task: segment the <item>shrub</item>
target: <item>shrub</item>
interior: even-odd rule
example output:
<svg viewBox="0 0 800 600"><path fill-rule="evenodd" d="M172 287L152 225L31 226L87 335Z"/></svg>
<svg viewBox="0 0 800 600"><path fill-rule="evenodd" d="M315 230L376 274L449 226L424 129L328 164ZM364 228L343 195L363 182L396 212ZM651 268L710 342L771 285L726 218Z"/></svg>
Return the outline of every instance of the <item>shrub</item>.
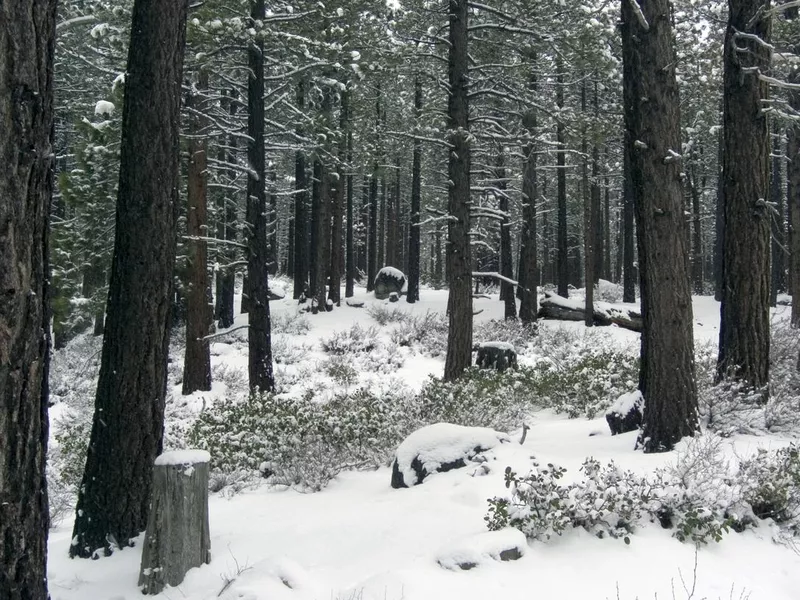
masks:
<svg viewBox="0 0 800 600"><path fill-rule="evenodd" d="M300 343L296 343L292 335L284 334L272 335L272 351L274 360L276 364L292 365L300 363L307 360L311 348L308 344Z"/></svg>
<svg viewBox="0 0 800 600"><path fill-rule="evenodd" d="M392 335L392 339L397 339L400 346L406 346L414 348L427 356L436 357L444 356L447 348L448 322L447 316L440 313L428 311L424 315L411 317L396 328Z"/></svg>
<svg viewBox="0 0 800 600"><path fill-rule="evenodd" d="M307 316L301 313L288 311L271 315L271 332L274 334L286 334L295 336L306 334L311 329L311 324Z"/></svg>
<svg viewBox="0 0 800 600"><path fill-rule="evenodd" d="M526 348L537 334L538 327L534 324L528 324L518 320L490 320L476 324L473 337L476 342L483 342L496 341L509 343L513 345L519 354L524 354Z"/></svg>
<svg viewBox="0 0 800 600"><path fill-rule="evenodd" d="M789 447L770 452L760 448L755 455L743 461L740 467L740 480L744 485L743 495L755 515L761 519L772 518L776 523L789 524L795 529L797 519L800 514L800 449L792 443Z"/></svg>
<svg viewBox="0 0 800 600"><path fill-rule="evenodd" d="M378 343L377 337L378 333L375 327L364 328L357 324L347 330L337 331L327 338L321 340L322 347L325 352L329 354L340 355L358 353L368 353L375 349Z"/></svg>
<svg viewBox="0 0 800 600"><path fill-rule="evenodd" d="M373 303L368 306L366 310L367 314L375 320L379 325L384 326L390 323L402 323L412 318L409 313L397 307L390 307L386 305Z"/></svg>

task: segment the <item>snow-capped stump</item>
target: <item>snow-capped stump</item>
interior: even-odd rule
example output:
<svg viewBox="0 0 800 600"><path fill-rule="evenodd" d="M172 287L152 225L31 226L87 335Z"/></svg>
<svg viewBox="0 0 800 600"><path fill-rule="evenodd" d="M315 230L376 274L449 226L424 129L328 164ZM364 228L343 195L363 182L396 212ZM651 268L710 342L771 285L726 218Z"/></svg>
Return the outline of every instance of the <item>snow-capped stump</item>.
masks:
<svg viewBox="0 0 800 600"><path fill-rule="evenodd" d="M187 570L211 562L208 511L209 453L201 450L184 450L164 453L156 459L153 477L152 502L143 549L139 583L144 594L153 595L159 594L166 585L176 586L182 582Z"/></svg>
<svg viewBox="0 0 800 600"><path fill-rule="evenodd" d="M400 270L393 267L383 267L377 274L374 281L374 293L376 298L383 300L389 298L393 292L399 296L403 293L406 284L407 278Z"/></svg>
<svg viewBox="0 0 800 600"><path fill-rule="evenodd" d="M611 431L612 435L615 435L637 430L641 426L643 419L644 398L639 390L633 392L621 395L609 409L606 414L606 419Z"/></svg>
<svg viewBox="0 0 800 600"><path fill-rule="evenodd" d="M393 303L398 302L399 300L399 294L396 292L391 292L389 296L389 301Z"/></svg>
<svg viewBox="0 0 800 600"><path fill-rule="evenodd" d="M513 345L506 342L493 341L476 344L475 348L477 351L476 363L478 367L486 369L493 369L502 372L510 368L517 369L517 354Z"/></svg>
<svg viewBox="0 0 800 600"><path fill-rule="evenodd" d="M527 549L527 541L525 535L519 530L512 528L508 528L497 531L489 531L480 533L449 549L440 552L436 560L441 567L450 570L470 570L490 561L509 561L521 559Z"/></svg>
<svg viewBox="0 0 800 600"><path fill-rule="evenodd" d="M464 467L481 453L491 449L501 443L512 441L507 435L488 428L476 427L467 427L446 423L439 423L424 427L414 432L405 439L397 449L393 463L391 486L396 489L420 484L428 475L438 472L444 472Z"/></svg>

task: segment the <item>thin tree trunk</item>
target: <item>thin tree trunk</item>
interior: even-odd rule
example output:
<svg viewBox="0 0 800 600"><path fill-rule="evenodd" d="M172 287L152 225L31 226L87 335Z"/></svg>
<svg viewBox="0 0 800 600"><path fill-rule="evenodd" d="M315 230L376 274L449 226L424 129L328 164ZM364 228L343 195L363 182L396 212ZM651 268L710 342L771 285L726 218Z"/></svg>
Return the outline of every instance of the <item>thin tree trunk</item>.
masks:
<svg viewBox="0 0 800 600"><path fill-rule="evenodd" d="M681 150L679 100L671 26L669 0L649 0L641 3L622 0L622 18L624 110L637 229L643 326L641 337L640 390L645 400L643 426L638 442L646 452L669 451L682 437L693 435L698 425L692 326L692 311L680 162L664 159Z"/></svg>
<svg viewBox="0 0 800 600"><path fill-rule="evenodd" d="M783 160L781 156L781 132L776 123L773 132L775 138L773 146L774 150L774 156L772 165L771 198L775 210L771 213L772 235L772 265L770 306L777 306L777 294L785 292L785 256L784 221L784 192L781 168Z"/></svg>
<svg viewBox="0 0 800 600"><path fill-rule="evenodd" d="M368 246L367 271L367 280L366 291L371 292L374 288L374 282L378 269L377 265L378 259L378 254L377 250L378 244L377 217L378 201L377 197L378 183L378 172L379 168L377 162L374 165L370 180L369 201L368 207L369 217Z"/></svg>
<svg viewBox="0 0 800 600"><path fill-rule="evenodd" d="M596 258L594 252L595 239L594 183L590 189L588 171L588 146L586 128L584 123L581 133L581 188L584 216L583 222L584 234L584 251L585 325L589 327L593 326L595 266ZM581 112L586 118L586 82L584 78L581 88Z"/></svg>
<svg viewBox="0 0 800 600"><path fill-rule="evenodd" d="M179 143L180 95L188 1L163 3L156 0L136 0L134 4L126 76L115 237L106 321L92 430L83 479L79 490L70 556L88 558L100 550L110 554L113 546L126 547L147 525L153 464L162 447L167 369L169 315L175 255L175 212L179 190Z"/></svg>
<svg viewBox="0 0 800 600"><path fill-rule="evenodd" d="M567 217L566 178L566 139L565 126L561 116L559 116L556 123L557 145L556 159L557 163L557 254L558 274L557 289L560 296L567 298L569 293L568 287L570 271L569 267ZM559 112L564 108L564 84L563 65L559 59L556 65L557 73L556 102Z"/></svg>
<svg viewBox="0 0 800 600"><path fill-rule="evenodd" d="M534 140L537 133L537 113L535 107L530 107L523 117L523 125L529 138L523 149L522 190L522 231L520 241L519 290L521 291L519 315L523 323L531 323L536 321L538 310L537 225L536 202L538 197L537 182L537 158ZM531 97L535 97L537 85L536 74L531 73L528 85L528 92ZM535 56L530 56L531 62L535 62Z"/></svg>
<svg viewBox="0 0 800 600"><path fill-rule="evenodd" d="M307 187L305 153L298 149L295 153L295 203L294 258L294 275L293 298L298 299L303 295L308 295L309 289L309 234L307 208L308 196L306 191ZM296 104L299 111L303 111L305 106L305 83L302 79L297 83L296 96ZM303 129L298 125L296 132L298 137L304 135Z"/></svg>
<svg viewBox="0 0 800 600"><path fill-rule="evenodd" d="M408 263L408 283L407 302L413 303L419 300L420 271L420 241L421 181L421 158L422 148L421 141L415 137L413 144L412 171L411 206L411 220L409 236ZM423 97L422 82L418 76L415 80L414 112L416 128L419 128L422 108Z"/></svg>
<svg viewBox="0 0 800 600"><path fill-rule="evenodd" d="M691 200L692 218L692 255L691 268L694 293L699 295L703 293L704 283L702 238L700 196L700 191L698 187L696 155L694 151L695 159L691 161L688 171L688 182Z"/></svg>
<svg viewBox="0 0 800 600"><path fill-rule="evenodd" d="M499 191L499 209L504 216L500 222L500 274L509 279L514 279L513 267L511 233L511 221L509 211L509 202L506 190L507 186L506 181L505 158L502 145L500 145L496 159L497 161L495 169L496 186ZM506 281L501 281L501 296L504 302L504 316L506 320L516 318L517 314L516 299L514 286Z"/></svg>
<svg viewBox="0 0 800 600"><path fill-rule="evenodd" d="M47 578L47 545L49 518L45 470L48 435L49 361L50 357L49 264L48 256L50 207L54 187L53 136L53 74L56 10L56 1L13 0L0 4L0 122L4 124L0 140L0 285L3 297L0 307L0 541L0 597L4 600L44 600L48 599Z"/></svg>
<svg viewBox="0 0 800 600"><path fill-rule="evenodd" d="M227 264L217 272L217 291L215 315L220 328L228 328L233 325L234 317L234 304L236 269L229 264L234 262L236 255L227 244L221 254ZM217 238L229 241L236 241L237 233L237 209L236 202L223 193L218 204L219 217L217 231ZM228 139L229 150L220 150L220 159L232 164L235 160L233 150L237 145L237 138L231 134ZM229 112L232 117L237 113L237 102L229 101ZM233 97L233 90L229 93Z"/></svg>
<svg viewBox="0 0 800 600"><path fill-rule="evenodd" d="M717 189L715 209L715 223L714 262L714 277L715 299L720 302L722 298L723 272L723 249L724 227L724 156L724 144L723 140L722 127L720 127L720 132L718 136L718 160Z"/></svg>
<svg viewBox="0 0 800 600"><path fill-rule="evenodd" d="M274 391L274 383L271 341L271 326L269 300L269 256L266 190L266 166L264 142L264 45L262 39L248 45L248 64L250 73L248 80L248 160L249 167L247 185L248 261L248 285L247 291L249 302L248 355L249 386L251 393ZM251 0L251 20L256 21L264 20L266 13L264 0Z"/></svg>
<svg viewBox="0 0 800 600"><path fill-rule="evenodd" d="M634 242L635 238L634 209L634 196L633 183L631 175L631 162L628 148L632 142L627 138L630 134L626 132L626 140L623 152L623 247L623 302L632 303L636 302L635 289L636 275L634 263Z"/></svg>
<svg viewBox="0 0 800 600"><path fill-rule="evenodd" d="M763 0L730 0L729 22L726 34L724 61L724 101L723 118L724 152L723 182L724 192L723 277L718 365L718 379L731 376L744 381L754 389L764 390L763 400L766 401L766 387L769 382L769 345L770 210L764 200L768 197L770 144L767 117L762 110L764 100L768 98L768 85L746 69L752 67L769 70L770 52L762 43L770 43L771 17L756 16L763 8ZM738 31L758 37L756 41L741 38ZM746 47L749 52L738 51L737 47Z"/></svg>
<svg viewBox="0 0 800 600"><path fill-rule="evenodd" d="M332 207L332 221L330 255L330 267L329 298L334 304L339 305L341 298L342 261L344 218L345 188L344 164L347 154L347 135L349 104L349 94L345 91L341 97L340 131L341 135L339 143L337 171L334 176L335 185L331 195Z"/></svg>
<svg viewBox="0 0 800 600"><path fill-rule="evenodd" d="M349 110L345 124L347 140L347 168L348 172L346 184L347 188L346 197L346 206L347 216L345 270L345 297L350 299L354 294L354 287L356 276L356 256L357 250L354 245L355 241L354 234L354 192L353 188L354 182L354 177L352 173L353 163L353 137L350 119Z"/></svg>
<svg viewBox="0 0 800 600"><path fill-rule="evenodd" d="M182 394L187 395L197 391L207 391L211 389L211 373L209 343L206 339L212 322L210 308L207 301L208 280L207 267L207 241L199 238L207 237L207 139L202 137L203 123L200 117L195 114L190 119L192 134L188 142L187 199L188 204L187 219L188 246L187 287L187 317ZM197 87L201 94L208 87L208 73L201 70ZM187 97L187 105L202 113L204 108L203 103L197 101L193 93Z"/></svg>
<svg viewBox="0 0 800 600"><path fill-rule="evenodd" d="M800 273L800 125L794 124L787 127L787 191L789 247L789 291L792 297L791 323L793 327L800 327ZM800 111L800 93L790 89L789 96L790 107L796 111ZM800 83L800 73L796 73L792 80L793 83Z"/></svg>

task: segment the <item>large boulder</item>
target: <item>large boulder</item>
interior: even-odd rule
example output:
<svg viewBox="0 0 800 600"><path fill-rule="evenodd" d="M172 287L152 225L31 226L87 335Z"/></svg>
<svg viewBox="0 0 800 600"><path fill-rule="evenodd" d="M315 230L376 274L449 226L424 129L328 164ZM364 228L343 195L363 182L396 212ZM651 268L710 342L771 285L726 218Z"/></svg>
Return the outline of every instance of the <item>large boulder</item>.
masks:
<svg viewBox="0 0 800 600"><path fill-rule="evenodd" d="M644 399L640 391L637 390L633 392L621 395L609 409L606 414L606 419L611 431L612 435L625 433L637 430L642 425L643 419Z"/></svg>
<svg viewBox="0 0 800 600"><path fill-rule="evenodd" d="M405 275L399 270L393 267L388 266L381 269L376 276L374 282L374 293L376 298L381 300L388 299L393 293L398 295L404 294L407 279Z"/></svg>
<svg viewBox="0 0 800 600"><path fill-rule="evenodd" d="M486 369L493 369L502 372L510 368L517 369L517 354L513 345L506 342L499 342L495 341L476 344L475 349L477 352L476 363L478 367Z"/></svg>
<svg viewBox="0 0 800 600"><path fill-rule="evenodd" d="M424 427L414 432L405 439L397 449L393 463L391 484L394 489L409 487L422 483L424 479L433 473L442 472L465 467L482 453L502 443L511 441L507 435L488 428L476 427L467 427L446 423L439 423Z"/></svg>

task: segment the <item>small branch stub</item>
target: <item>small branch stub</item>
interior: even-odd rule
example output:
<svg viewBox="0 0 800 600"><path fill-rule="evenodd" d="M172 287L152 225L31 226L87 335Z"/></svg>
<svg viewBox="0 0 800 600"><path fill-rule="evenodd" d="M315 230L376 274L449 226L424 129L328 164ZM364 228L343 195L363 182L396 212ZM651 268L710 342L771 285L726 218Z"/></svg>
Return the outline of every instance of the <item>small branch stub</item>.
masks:
<svg viewBox="0 0 800 600"><path fill-rule="evenodd" d="M153 477L153 496L143 550L139 581L143 594L158 595L166 585L175 586L180 584L188 570L210 562L210 541L208 511L208 487L210 454L201 450L185 450L164 453L156 459Z"/></svg>

